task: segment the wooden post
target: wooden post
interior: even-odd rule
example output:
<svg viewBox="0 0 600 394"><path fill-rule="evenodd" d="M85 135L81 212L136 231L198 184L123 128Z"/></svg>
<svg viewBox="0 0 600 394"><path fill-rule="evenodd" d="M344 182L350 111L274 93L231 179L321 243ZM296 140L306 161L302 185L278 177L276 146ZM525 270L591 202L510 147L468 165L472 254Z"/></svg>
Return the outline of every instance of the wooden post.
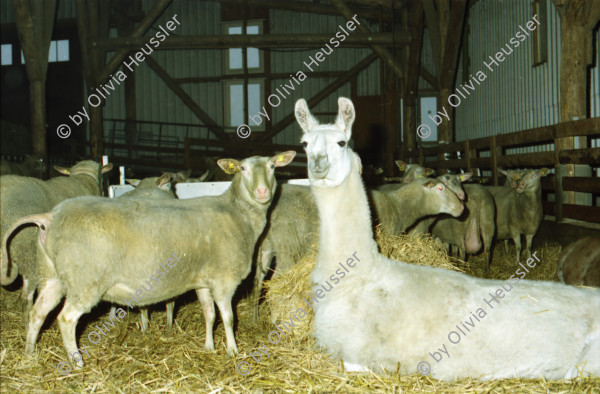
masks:
<svg viewBox="0 0 600 394"><path fill-rule="evenodd" d="M464 143L464 152L467 165L466 164L467 172L471 172L472 171L471 164L471 155L470 144L470 140L466 140Z"/></svg>
<svg viewBox="0 0 600 394"><path fill-rule="evenodd" d="M45 89L50 41L53 28L56 0L41 2L35 1L31 3L27 0L13 0L17 25L17 30L24 56L29 83L30 116L31 120L30 126L32 139L32 153L47 158L46 129L46 114Z"/></svg>
<svg viewBox="0 0 600 394"><path fill-rule="evenodd" d="M584 119L586 115L587 66L592 63L592 30L600 18L600 6L596 0L553 0L561 19L561 48L560 87L561 121L565 122L577 119ZM575 168L573 164L560 165L557 159L555 183L556 201L556 221L562 221L562 203L575 204L575 192L562 192L562 175L575 176ZM574 137L567 137L555 139L555 151L558 156L562 150L574 149Z"/></svg>
<svg viewBox="0 0 600 394"><path fill-rule="evenodd" d="M498 186L498 181L497 160L497 154L498 152L496 142L496 137L494 134L491 138L490 144L491 158L491 167L493 179L493 184L494 186Z"/></svg>

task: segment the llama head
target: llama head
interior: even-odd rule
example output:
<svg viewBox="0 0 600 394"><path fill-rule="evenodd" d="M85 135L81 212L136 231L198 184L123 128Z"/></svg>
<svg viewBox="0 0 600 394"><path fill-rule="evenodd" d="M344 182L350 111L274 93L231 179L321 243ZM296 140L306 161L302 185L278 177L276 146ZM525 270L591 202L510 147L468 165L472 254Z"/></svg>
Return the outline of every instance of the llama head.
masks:
<svg viewBox="0 0 600 394"><path fill-rule="evenodd" d="M306 152L308 164L308 176L312 185L323 187L334 187L340 185L348 176L352 167L352 161L356 156L348 146L348 142L351 136L351 128L355 118L355 109L350 99L339 97L338 102L339 112L334 124L320 124L311 114L304 99L297 100L295 107L295 116L304 133L301 140Z"/></svg>

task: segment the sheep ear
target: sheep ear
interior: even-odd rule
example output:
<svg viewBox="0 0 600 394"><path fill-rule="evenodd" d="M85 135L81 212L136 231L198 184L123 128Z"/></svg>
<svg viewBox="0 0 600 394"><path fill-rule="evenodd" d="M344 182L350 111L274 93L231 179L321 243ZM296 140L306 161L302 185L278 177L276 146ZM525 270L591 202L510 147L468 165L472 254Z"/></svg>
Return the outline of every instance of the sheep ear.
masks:
<svg viewBox="0 0 600 394"><path fill-rule="evenodd" d="M202 182L206 179L208 178L209 174L209 170L207 170L207 171L197 179L201 182Z"/></svg>
<svg viewBox="0 0 600 394"><path fill-rule="evenodd" d="M295 157L296 153L295 151L286 151L274 156L270 158L270 160L274 165L276 167L281 167L285 166L290 163L293 159Z"/></svg>
<svg viewBox="0 0 600 394"><path fill-rule="evenodd" d="M405 171L407 167L407 163L404 162L400 160L396 160L395 163L400 171Z"/></svg>
<svg viewBox="0 0 600 394"><path fill-rule="evenodd" d="M468 172L460 175L460 181L463 182L464 182L472 177L472 172Z"/></svg>
<svg viewBox="0 0 600 394"><path fill-rule="evenodd" d="M549 169L544 167L545 168L540 169L539 171L539 175L542 177L548 175L549 171Z"/></svg>
<svg viewBox="0 0 600 394"><path fill-rule="evenodd" d="M427 176L429 176L435 173L435 170L430 168L424 168L424 174Z"/></svg>
<svg viewBox="0 0 600 394"><path fill-rule="evenodd" d="M228 174L232 175L241 171L241 167L240 162L234 159L220 159L216 162L222 170L227 174Z"/></svg>
<svg viewBox="0 0 600 394"><path fill-rule="evenodd" d="M125 179L126 183L127 183L135 187L136 187L140 184L141 180L137 179Z"/></svg>
<svg viewBox="0 0 600 394"><path fill-rule="evenodd" d="M335 123L338 125L347 136L348 140L350 137L352 132L351 128L355 119L355 110L352 101L349 99L341 96L338 100L338 115Z"/></svg>
<svg viewBox="0 0 600 394"><path fill-rule="evenodd" d="M301 127L304 133L308 132L319 124L317 120L313 117L308 108L307 103L304 99L299 99L295 105L295 116L298 123Z"/></svg>
<svg viewBox="0 0 600 394"><path fill-rule="evenodd" d="M502 174L508 177L509 176L509 172L503 169L499 168L498 167L498 171Z"/></svg>
<svg viewBox="0 0 600 394"><path fill-rule="evenodd" d="M103 174L112 170L113 166L112 162L107 164L102 166L101 169L100 173Z"/></svg>
<svg viewBox="0 0 600 394"><path fill-rule="evenodd" d="M515 181L519 179L519 174L517 172L513 172L511 175L512 179L515 180Z"/></svg>
<svg viewBox="0 0 600 394"><path fill-rule="evenodd" d="M70 169L68 168L57 166L55 164L54 169L61 174L69 176L70 174Z"/></svg>
<svg viewBox="0 0 600 394"><path fill-rule="evenodd" d="M436 182L429 180L431 181L427 181L422 185L429 188L432 188L436 186Z"/></svg>

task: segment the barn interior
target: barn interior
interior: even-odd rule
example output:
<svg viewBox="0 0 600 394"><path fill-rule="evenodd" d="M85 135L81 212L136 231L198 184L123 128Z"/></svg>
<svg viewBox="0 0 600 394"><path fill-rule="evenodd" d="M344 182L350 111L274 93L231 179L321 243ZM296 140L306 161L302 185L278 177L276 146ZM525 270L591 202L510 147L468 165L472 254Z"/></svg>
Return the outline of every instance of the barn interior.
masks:
<svg viewBox="0 0 600 394"><path fill-rule="evenodd" d="M472 173L471 182L488 186L505 185L504 170L549 169L541 181L542 222L532 243L542 260L526 279L557 282L557 265L566 246L585 237L600 237L600 1L594 0L295 0L0 0L1 66L1 150L3 170L39 157L45 164L35 176L45 180L60 176L53 166L69 167L84 159L114 164L102 181L105 196L109 185L124 184L124 178L143 178L188 171L187 177L212 183L232 180L217 164L217 159L268 156L291 150L298 152L291 164L276 171L279 182L307 177L307 157L300 142L303 133L294 114L294 104L303 97L321 123L336 121L339 97L349 97L357 110L350 145L361 157L363 179L368 188L404 181L400 161L436 170L435 175ZM311 337L312 314L299 323L299 328L274 345L268 337L276 321L286 320L297 307L297 295L310 290L309 275L317 257L316 244L299 258L295 269L265 285L259 320L253 322L251 292L256 266L236 292L234 307L239 354L231 358L225 352L225 332L218 313L215 329L215 351L204 351L204 317L194 291L183 295L177 305L174 328L167 331L163 303L151 308L150 331L141 333L137 307L99 344L89 344L88 335L109 315L110 303L99 304L78 325L78 341L92 348L83 369L63 374L56 366L68 361L57 322L60 306L46 319L33 356L24 353L26 337L19 300L22 278L0 290L0 386L3 391L43 391L290 392L401 392L424 391L463 392L594 392L600 388L600 379L549 381L545 379L463 380L444 382L421 375L347 373ZM461 271L480 278L507 279L515 270L513 244L505 252L502 240L495 240L489 273L482 252L463 259L451 255L430 235L389 236L377 229L377 239L382 253L397 260ZM256 350L265 343L272 357ZM251 370L238 369L243 361ZM600 261L592 262L600 273Z"/></svg>

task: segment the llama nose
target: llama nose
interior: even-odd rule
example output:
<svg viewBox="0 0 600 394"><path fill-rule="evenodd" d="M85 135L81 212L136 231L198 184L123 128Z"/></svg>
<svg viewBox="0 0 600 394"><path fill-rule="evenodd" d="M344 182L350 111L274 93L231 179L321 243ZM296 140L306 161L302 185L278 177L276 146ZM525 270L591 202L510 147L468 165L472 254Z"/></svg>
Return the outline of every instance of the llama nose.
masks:
<svg viewBox="0 0 600 394"><path fill-rule="evenodd" d="M328 162L327 157L326 155L317 155L314 161L315 165L315 169L319 170L317 171L322 171L326 170L328 166Z"/></svg>

